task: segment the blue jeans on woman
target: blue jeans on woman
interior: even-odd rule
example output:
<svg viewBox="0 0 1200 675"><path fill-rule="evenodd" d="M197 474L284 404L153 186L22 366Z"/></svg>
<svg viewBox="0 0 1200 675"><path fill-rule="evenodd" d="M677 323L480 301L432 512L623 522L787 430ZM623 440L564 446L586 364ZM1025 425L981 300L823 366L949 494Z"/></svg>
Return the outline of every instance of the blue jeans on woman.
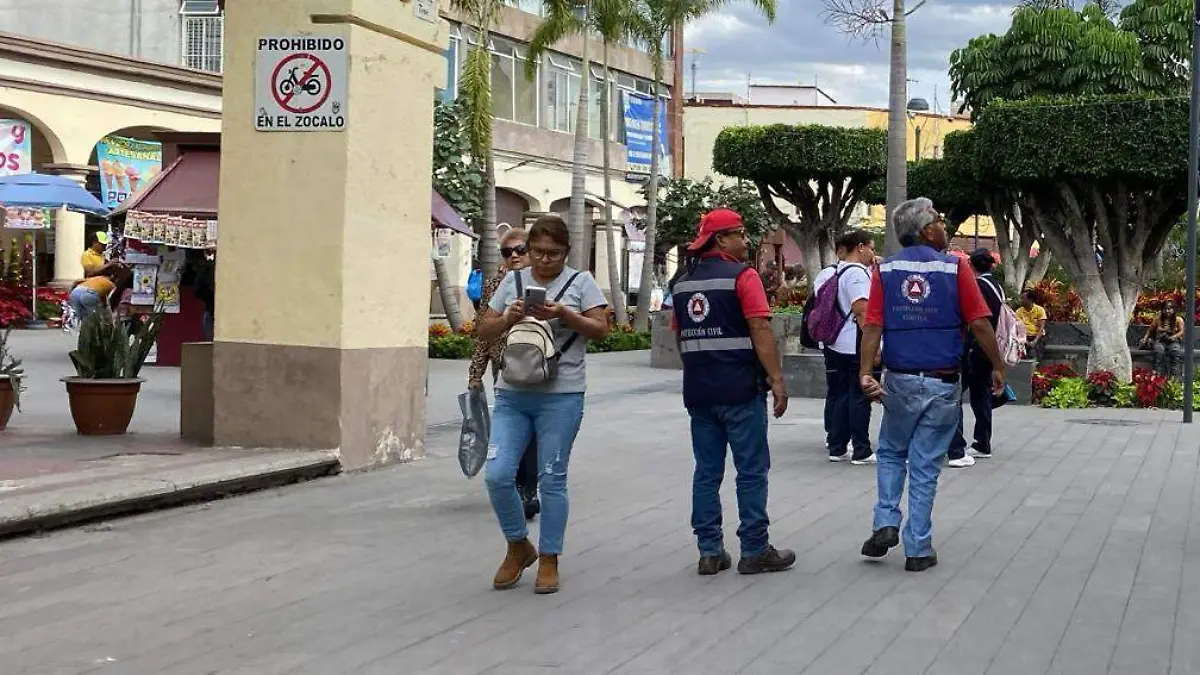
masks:
<svg viewBox="0 0 1200 675"><path fill-rule="evenodd" d="M688 408L695 464L693 481L691 522L701 556L717 556L723 551L722 510L719 493L725 470L727 450L731 451L736 472L736 490L740 525L737 531L743 557L761 556L769 546L767 506L768 476L770 461L767 433L768 422L765 397L760 396L749 402L737 405L718 405Z"/></svg>
<svg viewBox="0 0 1200 675"><path fill-rule="evenodd" d="M959 385L930 377L888 373L884 377L883 415L877 451L877 479L878 501L874 509L873 530L901 526L902 512L900 507L906 479L908 479L909 515L901 533L906 557L927 557L933 555L931 516L943 459L955 434L961 409Z"/></svg>
<svg viewBox="0 0 1200 675"><path fill-rule="evenodd" d="M521 541L528 536L523 504L516 486L516 477L522 456L535 433L537 437L541 515L539 553L543 555L561 555L568 514L567 470L571 450L583 418L584 393L552 394L498 388L492 418L491 437L485 479L491 503L505 537L510 542Z"/></svg>
<svg viewBox="0 0 1200 675"><path fill-rule="evenodd" d="M84 321L87 317L99 307L101 303L101 298L97 292L85 286L80 285L73 288L68 297L68 301L77 318L80 322Z"/></svg>

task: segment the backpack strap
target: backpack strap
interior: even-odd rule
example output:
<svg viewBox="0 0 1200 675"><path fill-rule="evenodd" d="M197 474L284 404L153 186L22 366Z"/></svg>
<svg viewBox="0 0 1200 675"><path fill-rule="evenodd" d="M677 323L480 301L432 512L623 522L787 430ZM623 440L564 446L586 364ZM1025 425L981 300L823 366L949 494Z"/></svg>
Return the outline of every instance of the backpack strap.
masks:
<svg viewBox="0 0 1200 675"><path fill-rule="evenodd" d="M844 273L852 268L856 268L860 269L870 277L870 273L864 265L857 263L848 263L841 270L837 270L832 281L838 284L837 289L838 294L840 295L840 279L843 273ZM843 320L849 318L850 314L849 310L843 312L840 305L840 297L835 297L834 305L835 309Z"/></svg>
<svg viewBox="0 0 1200 675"><path fill-rule="evenodd" d="M583 272L576 271L569 279L553 300L559 303L566 293L576 280ZM571 335L563 345L557 350L560 355L569 349L575 342L580 335L576 332L572 331Z"/></svg>

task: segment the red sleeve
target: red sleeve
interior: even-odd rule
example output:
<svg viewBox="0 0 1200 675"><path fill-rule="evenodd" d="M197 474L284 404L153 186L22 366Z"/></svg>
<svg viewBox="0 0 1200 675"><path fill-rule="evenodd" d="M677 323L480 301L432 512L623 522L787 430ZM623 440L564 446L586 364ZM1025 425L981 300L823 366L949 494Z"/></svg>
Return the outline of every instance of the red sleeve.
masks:
<svg viewBox="0 0 1200 675"><path fill-rule="evenodd" d="M736 279L736 290L743 312L744 317L748 319L757 318L770 318L771 310L760 275L751 268L746 268Z"/></svg>
<svg viewBox="0 0 1200 675"><path fill-rule="evenodd" d="M977 320L991 317L991 312L983 297L967 259L960 258L958 262L957 284L958 288L960 311L964 323L968 324Z"/></svg>
<svg viewBox="0 0 1200 675"><path fill-rule="evenodd" d="M883 327L883 290L879 268L876 265L871 276L871 284L865 319L865 324L869 325Z"/></svg>

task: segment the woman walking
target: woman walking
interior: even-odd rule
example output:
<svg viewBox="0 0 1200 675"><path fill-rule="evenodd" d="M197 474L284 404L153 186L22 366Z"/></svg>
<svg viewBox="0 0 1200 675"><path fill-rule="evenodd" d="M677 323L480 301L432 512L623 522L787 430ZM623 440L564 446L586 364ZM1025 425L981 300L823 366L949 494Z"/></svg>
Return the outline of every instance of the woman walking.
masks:
<svg viewBox="0 0 1200 675"><path fill-rule="evenodd" d="M479 307L486 307L509 271L520 270L527 266L527 240L525 230L511 229L502 236L499 242L502 257L499 272L482 285ZM497 381L506 334L494 340L477 338L468 374L470 389L483 388L483 377L490 361L493 383ZM540 510L540 503L537 496L538 480L536 440L531 440L521 459L516 480L518 490L521 496L526 519L532 519Z"/></svg>
<svg viewBox="0 0 1200 675"><path fill-rule="evenodd" d="M605 339L609 330L603 293L591 275L565 266L570 244L567 226L558 215L538 217L528 232L528 249L532 266L504 277L480 321L478 336L485 340L497 340L526 315L551 323L555 347L562 352L554 379L535 385L516 385L501 378L497 384L491 442L495 453L486 463L486 483L492 505L508 544L507 553L492 583L495 589L510 589L518 583L525 569L539 561L535 592L541 594L558 592L560 585L558 567L568 514L567 469L572 447L583 417L586 382L586 342ZM538 548L530 542L515 479L522 454L536 433L542 516ZM544 288L545 302L528 308L518 293L517 276L522 289Z"/></svg>

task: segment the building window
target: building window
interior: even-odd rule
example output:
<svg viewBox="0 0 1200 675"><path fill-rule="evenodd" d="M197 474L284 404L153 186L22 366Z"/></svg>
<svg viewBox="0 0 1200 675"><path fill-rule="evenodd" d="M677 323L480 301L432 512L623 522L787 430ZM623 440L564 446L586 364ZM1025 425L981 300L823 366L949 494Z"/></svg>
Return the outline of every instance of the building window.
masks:
<svg viewBox="0 0 1200 675"><path fill-rule="evenodd" d="M581 84L579 70L570 60L554 55L548 55L543 78L546 84L546 99L547 127L560 132L573 133Z"/></svg>
<svg viewBox="0 0 1200 675"><path fill-rule="evenodd" d="M457 90L459 69L458 64L458 57L461 39L457 30L452 28L451 35L446 53L447 63L447 71L446 88L437 91L442 101L453 101L457 96Z"/></svg>
<svg viewBox="0 0 1200 675"><path fill-rule="evenodd" d="M515 116L514 111L514 83L515 67L511 49L493 47L491 58L491 87L493 116L498 119L513 120Z"/></svg>
<svg viewBox="0 0 1200 675"><path fill-rule="evenodd" d="M182 62L185 67L217 73L223 72L223 14L216 0L183 0L180 7L181 25Z"/></svg>
<svg viewBox="0 0 1200 675"><path fill-rule="evenodd" d="M497 118L533 125L537 125L537 74L531 76L526 72L527 64L523 48L501 39L494 39L492 46L492 58L491 81L493 115Z"/></svg>

